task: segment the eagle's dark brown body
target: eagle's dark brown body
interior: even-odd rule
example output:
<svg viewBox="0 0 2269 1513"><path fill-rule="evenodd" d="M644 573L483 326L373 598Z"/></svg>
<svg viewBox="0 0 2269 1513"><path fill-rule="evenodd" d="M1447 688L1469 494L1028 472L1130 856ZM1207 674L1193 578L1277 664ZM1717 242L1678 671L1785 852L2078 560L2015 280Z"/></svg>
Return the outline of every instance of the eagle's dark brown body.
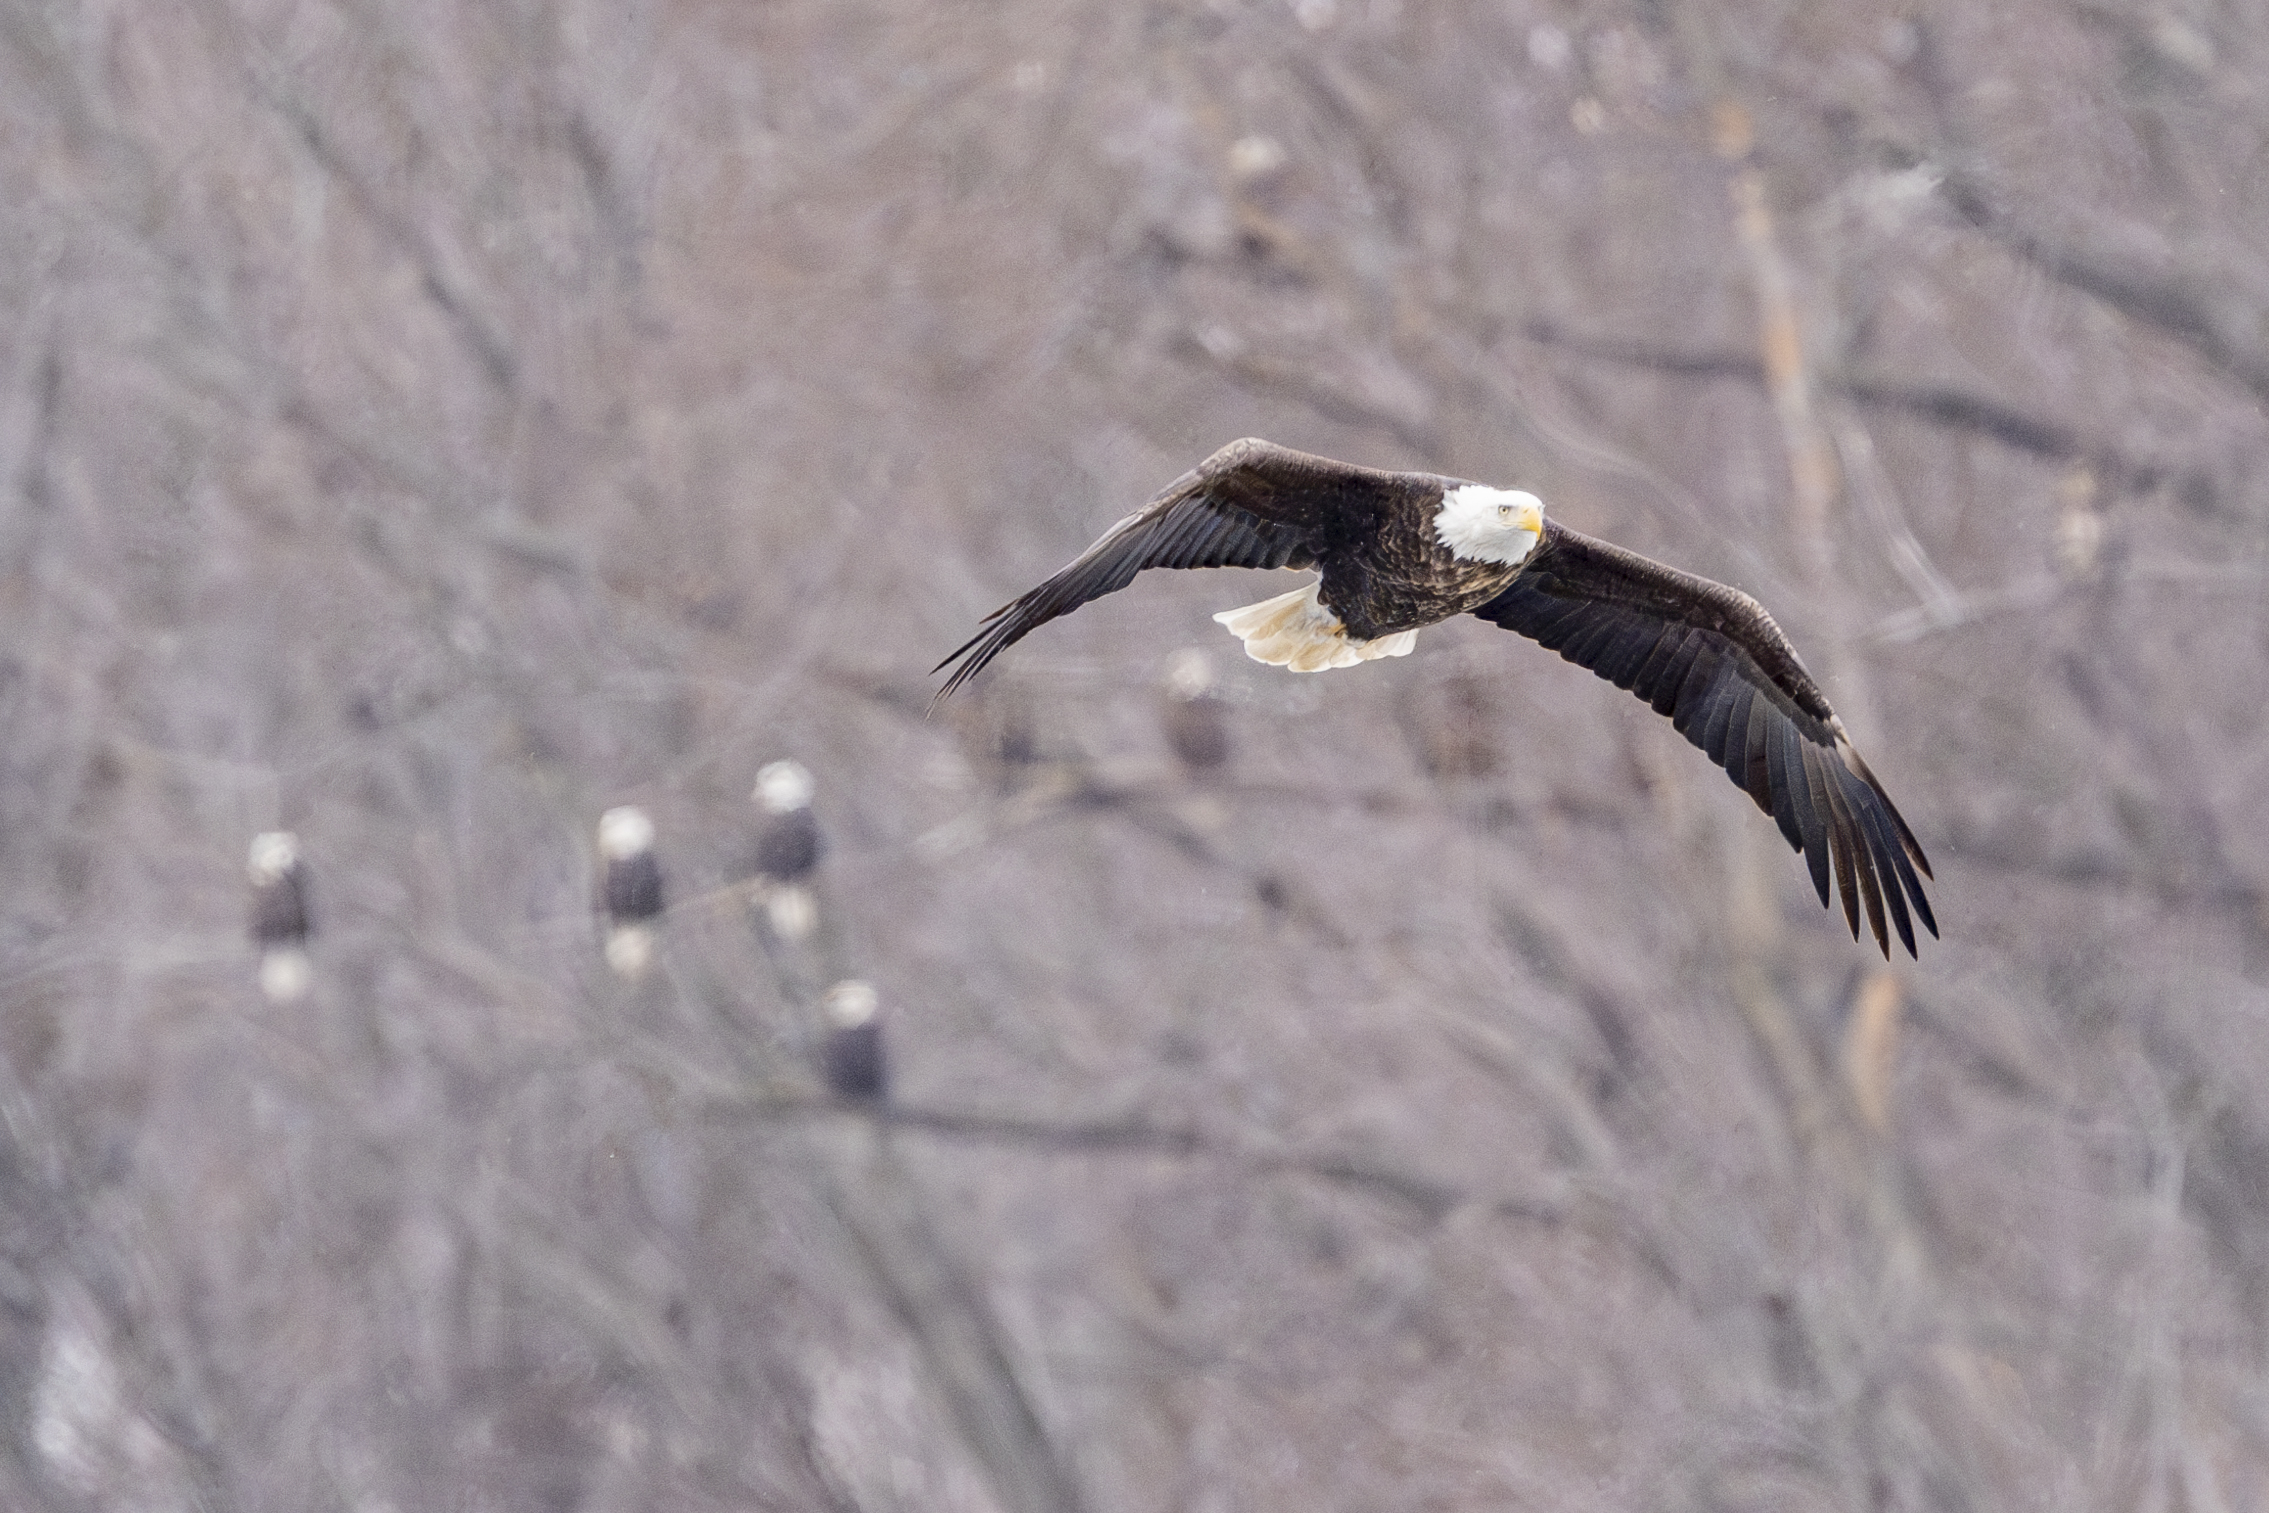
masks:
<svg viewBox="0 0 2269 1513"><path fill-rule="evenodd" d="M1657 563L1534 514L1538 534L1521 536L1525 554L1499 561L1452 549L1450 523L1475 495L1517 497L1438 475L1370 470L1248 439L1224 448L1117 525L1065 569L988 618L986 627L939 665L957 664L938 695L941 700L1031 629L1125 585L1147 567L1319 568L1313 596L1296 594L1220 616L1256 658L1305 670L1408 651L1408 632L1465 612L1518 632L1642 697L1743 787L1803 855L1823 904L1833 883L1855 937L1863 914L1886 955L1891 929L1914 952L1913 920L1937 933L1920 878L1930 871L1921 847L1855 749L1823 693L1768 613L1747 593ZM1323 635L1342 638L1344 660L1287 660L1276 645L1312 645ZM1314 597L1327 613L1301 609L1299 598Z"/></svg>
<svg viewBox="0 0 2269 1513"><path fill-rule="evenodd" d="M1521 570L1517 567L1458 559L1433 531L1433 515L1444 480L1435 480L1432 500L1423 497L1423 485L1397 480L1373 530L1341 529L1317 556L1323 573L1318 597L1340 617L1350 638L1368 640L1423 627L1479 607L1499 594Z"/></svg>
<svg viewBox="0 0 2269 1513"><path fill-rule="evenodd" d="M305 868L296 862L271 881L255 885L251 932L255 943L262 947L302 944L312 933Z"/></svg>
<svg viewBox="0 0 2269 1513"><path fill-rule="evenodd" d="M1517 569L1460 560L1436 537L1432 521L1446 480L1431 475L1395 473L1334 463L1251 438L1230 444L1167 489L1151 509L1120 524L1122 528L1149 517L1161 503L1200 492L1215 505L1236 509L1255 519L1296 524L1302 540L1277 566L1321 568L1320 598L1341 618L1351 639L1368 640L1429 625L1487 602L1508 583Z"/></svg>

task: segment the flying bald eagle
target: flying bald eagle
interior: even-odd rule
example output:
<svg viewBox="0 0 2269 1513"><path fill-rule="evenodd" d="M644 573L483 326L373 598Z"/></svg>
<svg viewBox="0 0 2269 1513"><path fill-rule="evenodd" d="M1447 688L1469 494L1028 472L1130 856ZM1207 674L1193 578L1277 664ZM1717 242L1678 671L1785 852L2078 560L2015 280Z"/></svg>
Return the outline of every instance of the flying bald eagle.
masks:
<svg viewBox="0 0 2269 1513"><path fill-rule="evenodd" d="M938 665L952 668L941 701L1033 628L1125 586L1146 567L1318 568L1318 579L1285 595L1215 615L1259 662L1310 672L1410 653L1418 629L1466 612L1520 633L1645 699L1770 814L1791 846L1803 854L1824 907L1829 903L1831 871L1855 940L1863 910L1875 941L1889 955L1886 916L1910 955L1916 950L1910 915L1938 934L1920 878L1932 875L1922 849L1768 611L1747 594L1652 561L1544 518L1537 496L1425 473L1376 471L1245 438L1222 449L1111 529L1064 570L986 618L985 628Z"/></svg>

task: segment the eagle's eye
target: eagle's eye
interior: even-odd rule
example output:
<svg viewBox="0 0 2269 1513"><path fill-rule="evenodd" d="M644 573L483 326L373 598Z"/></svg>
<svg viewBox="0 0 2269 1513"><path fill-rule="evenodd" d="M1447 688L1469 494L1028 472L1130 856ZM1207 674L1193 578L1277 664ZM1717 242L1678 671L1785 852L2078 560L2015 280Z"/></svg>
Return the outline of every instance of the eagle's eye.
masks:
<svg viewBox="0 0 2269 1513"><path fill-rule="evenodd" d="M1512 521L1515 513L1513 507L1509 505L1499 505L1497 510L1500 520L1508 523Z"/></svg>

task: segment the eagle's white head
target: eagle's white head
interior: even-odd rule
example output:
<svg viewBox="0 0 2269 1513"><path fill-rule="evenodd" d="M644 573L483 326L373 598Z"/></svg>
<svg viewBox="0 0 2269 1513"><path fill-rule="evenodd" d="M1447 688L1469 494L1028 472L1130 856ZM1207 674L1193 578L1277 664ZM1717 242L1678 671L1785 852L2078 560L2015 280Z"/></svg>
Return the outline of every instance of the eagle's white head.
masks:
<svg viewBox="0 0 2269 1513"><path fill-rule="evenodd" d="M826 991L822 1002L823 1012L830 1023L838 1029L854 1029L869 1022L875 1017L879 1004L878 995L872 986L863 980L847 979L835 984Z"/></svg>
<svg viewBox="0 0 2269 1513"><path fill-rule="evenodd" d="M810 806L815 789L814 779L808 770L794 760L782 759L767 764L759 770L752 797L769 813L784 814Z"/></svg>
<svg viewBox="0 0 2269 1513"><path fill-rule="evenodd" d="M1534 494L1517 490L1503 490L1479 484L1463 484L1446 490L1435 523L1435 536L1458 558L1516 566L1523 562L1541 538L1543 519L1541 501Z"/></svg>
<svg viewBox="0 0 2269 1513"><path fill-rule="evenodd" d="M257 834L251 845L248 858L248 870L253 884L263 887L271 886L279 881L298 863L297 837L290 831L274 831Z"/></svg>
<svg viewBox="0 0 2269 1513"><path fill-rule="evenodd" d="M655 828L644 811L634 806L620 806L607 810L601 817L598 835L600 853L610 862L627 860L651 849L655 836Z"/></svg>

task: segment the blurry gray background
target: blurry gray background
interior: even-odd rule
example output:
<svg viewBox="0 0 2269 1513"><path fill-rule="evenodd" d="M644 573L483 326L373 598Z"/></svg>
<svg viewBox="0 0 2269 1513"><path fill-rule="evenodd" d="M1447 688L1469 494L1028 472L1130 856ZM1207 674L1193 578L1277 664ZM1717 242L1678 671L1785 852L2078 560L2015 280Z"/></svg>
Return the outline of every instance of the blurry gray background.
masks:
<svg viewBox="0 0 2269 1513"><path fill-rule="evenodd" d="M1201 0L929 6L824 1L4 3L0 40L0 1506L33 1509L2075 1509L2229 1510L2269 1504L2269 824L2261 805L2269 442L2269 11L2240 1ZM1822 909L1774 827L1657 716L1587 673L1479 622L1425 631L1414 657L1304 679L1252 665L1206 616L1290 585L1248 573L1159 574L1036 635L932 719L932 662L1191 463L1247 433L1348 459L1534 487L1560 520L1755 592L1793 635L1936 862L1943 940L1888 968ZM757 766L787 755L818 775L823 961L768 958L738 887ZM652 810L674 901L647 977L623 983L599 959L592 826L617 802ZM246 936L245 844L278 825L301 834L321 927L307 1000L267 1004ZM896 1075L891 1118L832 1106L814 1076L819 977L877 983ZM1186 644L1214 653L1235 756L1202 782L1165 745L1159 674Z"/></svg>

